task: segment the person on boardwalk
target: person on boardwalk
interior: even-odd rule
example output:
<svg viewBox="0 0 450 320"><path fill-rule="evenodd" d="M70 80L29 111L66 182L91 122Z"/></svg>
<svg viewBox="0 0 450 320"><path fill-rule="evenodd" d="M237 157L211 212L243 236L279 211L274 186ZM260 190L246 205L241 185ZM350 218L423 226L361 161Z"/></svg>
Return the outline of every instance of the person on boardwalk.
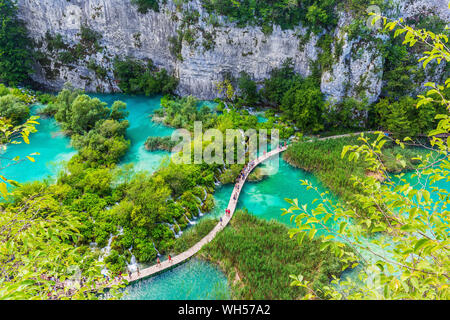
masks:
<svg viewBox="0 0 450 320"><path fill-rule="evenodd" d="M222 217L220 217L220 224L222 227Z"/></svg>
<svg viewBox="0 0 450 320"><path fill-rule="evenodd" d="M169 253L168 258L169 263L172 263L172 259L170 254Z"/></svg>
<svg viewBox="0 0 450 320"><path fill-rule="evenodd" d="M137 268L137 274L139 278L140 276L140 271L138 266Z"/></svg>
<svg viewBox="0 0 450 320"><path fill-rule="evenodd" d="M161 265L159 257L157 257L157 266L159 266L160 268Z"/></svg>

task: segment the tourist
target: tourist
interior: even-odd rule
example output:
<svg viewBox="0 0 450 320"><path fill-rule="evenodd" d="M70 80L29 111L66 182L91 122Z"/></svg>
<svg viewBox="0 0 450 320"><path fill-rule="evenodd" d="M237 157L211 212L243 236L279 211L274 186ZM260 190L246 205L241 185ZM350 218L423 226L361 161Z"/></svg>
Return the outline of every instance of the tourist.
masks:
<svg viewBox="0 0 450 320"><path fill-rule="evenodd" d="M220 217L220 224L222 227L222 217Z"/></svg>
<svg viewBox="0 0 450 320"><path fill-rule="evenodd" d="M168 257L169 263L172 263L171 255L169 253Z"/></svg>
<svg viewBox="0 0 450 320"><path fill-rule="evenodd" d="M138 277L140 276L140 272L139 267L137 267L137 271Z"/></svg>
<svg viewBox="0 0 450 320"><path fill-rule="evenodd" d="M161 266L159 257L157 257L157 266L161 267L159 266Z"/></svg>

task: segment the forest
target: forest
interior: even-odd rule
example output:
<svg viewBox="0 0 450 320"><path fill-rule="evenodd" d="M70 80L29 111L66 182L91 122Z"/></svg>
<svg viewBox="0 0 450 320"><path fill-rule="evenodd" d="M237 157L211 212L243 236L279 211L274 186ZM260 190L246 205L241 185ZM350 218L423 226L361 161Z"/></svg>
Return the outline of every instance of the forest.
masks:
<svg viewBox="0 0 450 320"><path fill-rule="evenodd" d="M202 1L202 6L211 16L220 15L239 28L255 26L270 34L275 24L285 30L302 24L319 37L320 54L317 61L311 63L311 75L303 76L296 72L293 60L288 58L265 79L257 81L243 70L238 76L227 75L215 85L218 97L211 108L192 95L178 96L179 80L172 71L156 66L154 60L112 56L113 74L121 93L135 97L147 96L160 99L160 108L148 115L148 125L158 123L168 128L185 129L193 136L194 122L202 121L203 130L254 129L279 130L281 142L290 144L282 158L292 166L314 175L331 194L318 192L314 209L302 203L301 195L296 199L287 199L280 216L289 215L296 226L292 228L274 221L263 221L247 210L238 210L228 226L201 250L199 257L220 267L226 276L234 299L448 299L448 218L449 190L439 184L450 181L448 156L450 80L446 79L450 57L447 25L437 18L427 17L410 26L409 22L378 17L384 26L381 33L389 38L384 42L373 40L383 53L383 86L378 100L370 104L364 95L345 97L333 104L321 90L321 75L333 64L332 33L338 24L336 8L358 13L369 3L365 0L238 1ZM0 299L88 299L121 298L129 281L124 278L133 259L143 265L153 265L157 259L185 251L204 237L222 220L206 218L193 226L192 221L216 208L215 192L235 182L245 165L235 164L179 164L166 157L152 174L136 171L133 166L121 164L131 147L129 106L120 99L109 104L68 82L57 92L42 90L32 79L32 63L44 57L32 50L25 25L19 20L15 1L0 0L0 125L2 149L30 144L30 138L38 132L40 119L54 119L75 152L54 178L20 184L12 177L0 175L0 265ZM82 25L79 44L69 47L61 36L48 35L49 50L65 65L101 50L101 35ZM171 150L175 143L169 136L149 136L142 146L146 153ZM1 158L1 169L35 162L39 154L31 153L24 157ZM140 15L159 11L162 1L132 0ZM355 14L356 18L348 36L368 37L361 25L363 14ZM360 281L339 280L342 271L360 270ZM105 79L109 71L89 59L89 69ZM441 70L443 82L424 82L437 70ZM297 187L318 190L310 181L302 180ZM194 14L183 17L186 26L199 17ZM249 180L260 181L264 179L256 169ZM65 286L75 276L78 284L67 290ZM44 106L36 115L31 111L36 104ZM354 136L335 137L334 135L365 132ZM377 288L368 278L378 276ZM190 1L176 1L177 7Z"/></svg>

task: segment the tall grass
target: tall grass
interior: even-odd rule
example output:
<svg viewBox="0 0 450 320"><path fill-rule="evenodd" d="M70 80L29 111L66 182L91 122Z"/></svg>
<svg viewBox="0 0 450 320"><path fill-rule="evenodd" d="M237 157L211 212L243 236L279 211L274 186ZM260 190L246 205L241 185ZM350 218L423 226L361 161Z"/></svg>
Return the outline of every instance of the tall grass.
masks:
<svg viewBox="0 0 450 320"><path fill-rule="evenodd" d="M218 223L220 221L216 219L204 219L190 229L184 232L175 242L172 252L178 254L183 252L189 249L211 232Z"/></svg>
<svg viewBox="0 0 450 320"><path fill-rule="evenodd" d="M261 220L245 211L240 210L235 213L230 225L217 235L215 239L204 247L201 252L202 257L219 264L226 273L229 279L233 298L240 299L264 299L273 300L284 299L289 300L301 298L306 293L303 288L291 287L289 275L294 274L302 274L305 279L312 281L314 287L318 288L328 284L331 275L340 275L342 265L337 257L326 250L319 251L320 241L307 241L301 246L288 236L288 227L278 222Z"/></svg>
<svg viewBox="0 0 450 320"><path fill-rule="evenodd" d="M362 141L358 141L358 137L345 137L337 139L321 140L309 143L296 143L290 146L283 156L287 162L296 167L301 168L309 172L313 172L325 186L346 201L353 199L355 193L359 193L362 191L349 179L353 175L359 177L363 177L367 172L367 166L361 158L356 162L351 162L346 158L342 159L341 154L344 146L349 145L360 145ZM403 149L388 141L383 149L382 160L389 172L398 172L402 170L412 170L415 166L415 162L412 158L424 153L424 151L416 148L409 148ZM401 154L406 161L406 168L401 167L400 163L396 158L396 154ZM376 137L373 135L368 135L369 141L371 141Z"/></svg>

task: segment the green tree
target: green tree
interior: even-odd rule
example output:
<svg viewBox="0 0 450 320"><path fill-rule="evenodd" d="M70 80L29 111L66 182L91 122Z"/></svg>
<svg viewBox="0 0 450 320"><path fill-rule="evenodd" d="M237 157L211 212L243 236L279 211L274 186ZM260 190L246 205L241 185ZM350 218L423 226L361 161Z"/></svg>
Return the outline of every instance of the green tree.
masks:
<svg viewBox="0 0 450 320"><path fill-rule="evenodd" d="M3 176L0 176L3 181L0 184L0 190L4 199L9 199L0 204L0 299L10 300L47 299L96 299L106 287L101 274L101 266L94 255L88 247L78 245L82 237L78 230L84 225L56 200L41 189L31 195L22 192L22 196L18 197L16 191L8 192L7 183L18 188L18 183ZM35 126L37 117L32 117L22 125L14 126L6 119L0 117L0 129L3 145L23 143L29 143L29 134L36 132ZM117 290L121 284L112 285L111 297L117 297L121 294ZM10 164L18 164L22 159L15 157ZM25 159L34 162L31 154Z"/></svg>
<svg viewBox="0 0 450 320"><path fill-rule="evenodd" d="M30 111L28 106L16 96L11 94L9 94L4 96L0 97L0 116L5 118L11 120L13 125L18 125L24 122L29 116Z"/></svg>
<svg viewBox="0 0 450 320"><path fill-rule="evenodd" d="M241 72L240 76L238 80L238 87L240 92L239 101L238 103L242 105L252 106L256 105L259 101L259 96L257 88L256 82L251 79L250 75L245 72Z"/></svg>
<svg viewBox="0 0 450 320"><path fill-rule="evenodd" d="M324 97L320 89L315 80L309 78L305 80L300 79L294 84L290 90L285 93L282 100L281 109L286 116L293 121L300 130L308 132L316 132L323 129L323 120L322 116L325 108L325 104Z"/></svg>
<svg viewBox="0 0 450 320"><path fill-rule="evenodd" d="M414 137L420 134L427 134L434 123L434 119L437 113L435 108L432 103L426 103L420 108L416 107L418 101L410 97L402 97L400 100L391 102L387 99L383 99L374 106L373 110L377 117L377 122L382 128L392 132L395 136L403 138L407 136Z"/></svg>
<svg viewBox="0 0 450 320"><path fill-rule="evenodd" d="M365 136L361 135L360 139L363 143L359 146L347 146L343 148L342 157L348 154L349 161L364 160L373 172L377 172L386 180L382 183L373 177L351 178L364 192L355 197L357 201L368 210L368 217L362 219L353 208L340 204L334 205L322 195L324 201L313 211L299 204L297 199L289 200L291 207L283 213L288 214L299 211L296 215L297 228L291 232L291 236L298 235L300 243L307 236L312 239L318 230L326 231L326 235L319 237L322 242L321 250L329 248L346 264L343 268L360 266L359 283L351 279L340 282L339 288L334 287L339 283L337 279L333 281L333 285L325 286L318 291L301 275L291 276L293 285L305 287L310 293L306 298L312 298L322 295L336 299L449 299L450 242L448 238L449 210L449 191L434 185L438 181L448 181L450 163L448 159L450 138L444 139L438 135L448 136L450 132L450 102L446 99L443 91L450 86L450 78L444 85L426 84L431 88L426 95L419 96L417 109L428 103L435 103L446 107L446 112L435 117L439 121L437 128L429 133L432 152L425 156L418 158L419 164L414 176L420 181L416 184L407 182L401 174L392 179L380 159L382 148L386 141L386 137L381 131L376 141L370 144ZM417 43L424 45L429 49L420 60L425 68L428 63L434 60L439 64L443 61L450 62L450 53L447 36L433 33L423 29L416 30L404 25L403 19L393 22L383 17L386 30L395 30L394 38L404 33L403 44L412 46ZM402 148L407 144L412 144L412 140L407 137L403 141L395 140ZM338 226L335 230L325 224L331 218ZM421 181L427 180L431 186L428 190ZM308 181L302 183L309 188L314 188ZM344 249L347 244L354 252Z"/></svg>
<svg viewBox="0 0 450 320"><path fill-rule="evenodd" d="M30 47L29 48L30 41L27 37L27 30L18 19L16 2L12 0L0 0L0 81L3 81L10 85L16 85L27 80L32 70L31 67L32 59Z"/></svg>

